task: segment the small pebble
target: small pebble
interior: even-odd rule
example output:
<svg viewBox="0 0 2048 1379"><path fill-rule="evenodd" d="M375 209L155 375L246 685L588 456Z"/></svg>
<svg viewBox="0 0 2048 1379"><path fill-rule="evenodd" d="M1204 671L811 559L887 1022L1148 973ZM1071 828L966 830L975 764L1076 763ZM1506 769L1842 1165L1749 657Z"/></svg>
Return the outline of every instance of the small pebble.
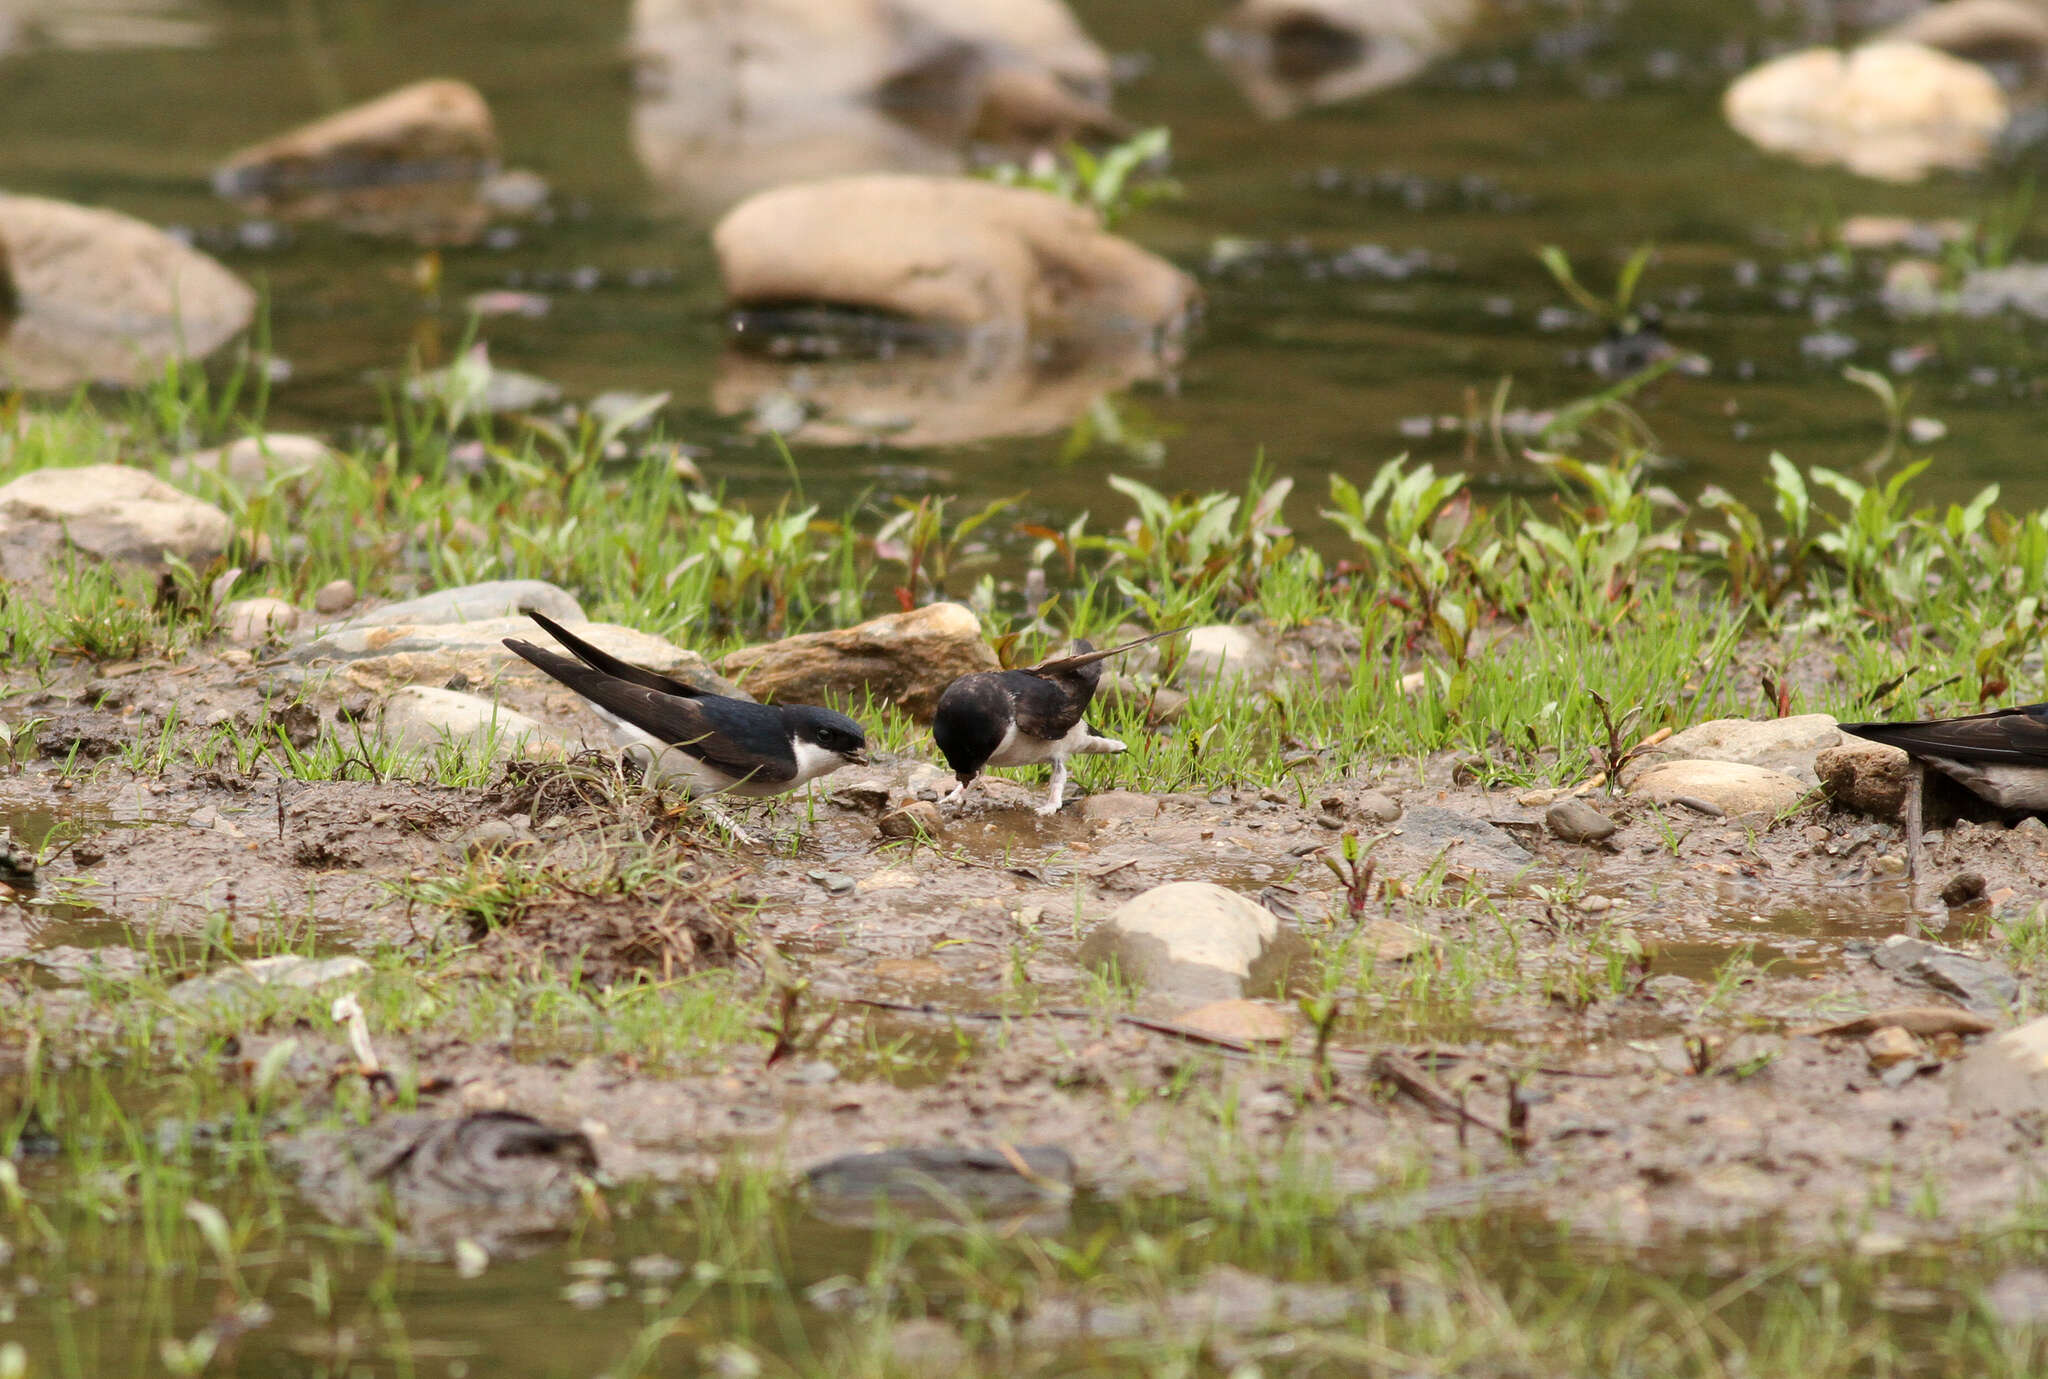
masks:
<svg viewBox="0 0 2048 1379"><path fill-rule="evenodd" d="M1340 830L1345 826L1345 820L1333 813L1323 813L1318 816L1316 821L1319 826L1327 830L1335 831Z"/></svg>
<svg viewBox="0 0 2048 1379"><path fill-rule="evenodd" d="M1906 859L1896 854L1883 854L1874 859L1873 867L1878 873L1891 876L1902 875L1907 869Z"/></svg>
<svg viewBox="0 0 2048 1379"><path fill-rule="evenodd" d="M1808 843L1816 846L1824 844L1829 841L1831 834L1827 828L1816 824L1805 829L1803 835Z"/></svg>
<svg viewBox="0 0 2048 1379"><path fill-rule="evenodd" d="M1871 1066L1875 1070L1881 1071L1906 1061L1919 1059L1921 1051L1919 1040L1905 1029L1895 1025L1879 1028L1865 1039L1864 1047Z"/></svg>
<svg viewBox="0 0 2048 1379"><path fill-rule="evenodd" d="M337 579L322 586L314 595L314 608L323 615L330 615L342 612L353 606L357 597L356 589L352 582L346 579Z"/></svg>
<svg viewBox="0 0 2048 1379"><path fill-rule="evenodd" d="M1957 874L1951 878L1941 891L1941 898L1945 904L1954 907L1968 904L1979 899L1985 894L1988 884L1984 874L1974 871L1966 871Z"/></svg>
<svg viewBox="0 0 2048 1379"><path fill-rule="evenodd" d="M1386 823L1396 821L1402 813L1401 805L1383 792L1373 790L1365 792L1358 797L1355 807L1359 814L1376 822Z"/></svg>
<svg viewBox="0 0 2048 1379"><path fill-rule="evenodd" d="M1602 895L1593 894L1583 897L1577 906L1582 913L1595 914L1603 913L1612 908L1613 902L1610 898Z"/></svg>
<svg viewBox="0 0 2048 1379"><path fill-rule="evenodd" d="M2038 840L2048 836L2048 823L2037 815L2029 815L2013 827L2012 832Z"/></svg>

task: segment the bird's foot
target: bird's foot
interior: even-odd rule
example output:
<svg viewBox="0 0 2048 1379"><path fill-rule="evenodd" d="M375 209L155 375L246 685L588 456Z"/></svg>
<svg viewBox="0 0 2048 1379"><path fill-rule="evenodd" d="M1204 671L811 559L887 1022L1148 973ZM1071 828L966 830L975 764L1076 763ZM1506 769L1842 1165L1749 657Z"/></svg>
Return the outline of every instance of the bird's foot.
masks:
<svg viewBox="0 0 2048 1379"><path fill-rule="evenodd" d="M1033 807L1033 812L1040 817L1051 817L1057 814L1063 806L1064 799L1054 798Z"/></svg>

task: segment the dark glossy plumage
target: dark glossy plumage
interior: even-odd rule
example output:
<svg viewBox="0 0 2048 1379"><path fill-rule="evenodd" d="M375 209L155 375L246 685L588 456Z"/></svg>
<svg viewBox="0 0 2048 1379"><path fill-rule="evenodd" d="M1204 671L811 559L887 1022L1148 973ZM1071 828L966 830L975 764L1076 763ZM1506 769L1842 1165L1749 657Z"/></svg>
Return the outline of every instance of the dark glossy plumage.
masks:
<svg viewBox="0 0 2048 1379"><path fill-rule="evenodd" d="M542 615L529 613L574 659L517 639L505 639L506 647L573 690L610 717L652 740L655 749L671 749L710 769L692 782L701 789L756 795L771 794L817 776L825 756L844 762L864 761L865 735L859 724L844 715L818 707L765 705L706 692L683 682L618 660ZM806 761L806 747L816 749L818 756Z"/></svg>
<svg viewBox="0 0 2048 1379"><path fill-rule="evenodd" d="M1839 724L1845 733L1900 748L1913 755L1977 762L2048 766L2048 702L1952 718L1891 723Z"/></svg>

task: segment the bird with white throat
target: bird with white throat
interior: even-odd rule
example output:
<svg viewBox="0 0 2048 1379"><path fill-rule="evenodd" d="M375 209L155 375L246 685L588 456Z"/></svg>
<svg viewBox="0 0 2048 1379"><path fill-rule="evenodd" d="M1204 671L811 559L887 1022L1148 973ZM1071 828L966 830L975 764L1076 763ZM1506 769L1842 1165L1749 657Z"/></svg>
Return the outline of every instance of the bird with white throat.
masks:
<svg viewBox="0 0 2048 1379"><path fill-rule="evenodd" d="M1123 753L1127 744L1099 733L1085 721L1108 659L1183 630L1173 629L1104 650L1096 650L1086 641L1076 641L1073 653L1021 669L975 672L955 679L942 694L932 724L933 737L959 784L940 803L956 804L986 768L1050 764L1054 767L1048 800L1035 809L1043 817L1056 813L1063 803L1070 756Z"/></svg>

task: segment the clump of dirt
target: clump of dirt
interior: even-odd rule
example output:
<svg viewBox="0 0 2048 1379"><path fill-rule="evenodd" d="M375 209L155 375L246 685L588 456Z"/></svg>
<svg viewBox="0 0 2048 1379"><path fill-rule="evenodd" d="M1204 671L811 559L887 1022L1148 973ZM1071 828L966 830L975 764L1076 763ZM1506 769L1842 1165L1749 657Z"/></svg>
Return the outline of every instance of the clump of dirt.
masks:
<svg viewBox="0 0 2048 1379"><path fill-rule="evenodd" d="M509 914L490 920L472 918L472 933L479 941L481 958L495 970L540 976L576 971L595 986L608 987L644 974L666 982L700 969L728 964L738 952L738 927L728 898L732 879L691 885L686 871L681 885L665 886L659 895L640 894L618 878L595 886L578 884L563 876L551 876L543 892L520 900Z"/></svg>

